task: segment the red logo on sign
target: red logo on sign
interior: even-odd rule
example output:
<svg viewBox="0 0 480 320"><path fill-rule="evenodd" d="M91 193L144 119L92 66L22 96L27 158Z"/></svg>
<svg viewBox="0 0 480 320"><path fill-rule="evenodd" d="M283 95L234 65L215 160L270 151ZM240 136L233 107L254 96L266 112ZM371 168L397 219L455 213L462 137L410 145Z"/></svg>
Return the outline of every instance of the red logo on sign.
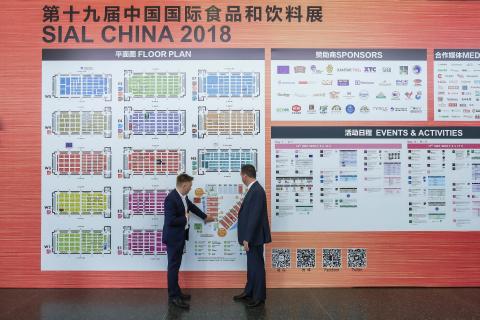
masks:
<svg viewBox="0 0 480 320"><path fill-rule="evenodd" d="M293 105L292 107L292 111L295 112L300 112L301 110L301 106L299 105Z"/></svg>

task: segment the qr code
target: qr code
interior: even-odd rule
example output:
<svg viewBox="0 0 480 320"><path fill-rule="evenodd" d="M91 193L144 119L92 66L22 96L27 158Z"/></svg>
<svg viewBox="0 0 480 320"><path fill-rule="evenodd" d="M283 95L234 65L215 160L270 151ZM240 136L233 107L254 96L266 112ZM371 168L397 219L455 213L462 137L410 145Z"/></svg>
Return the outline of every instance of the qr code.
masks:
<svg viewBox="0 0 480 320"><path fill-rule="evenodd" d="M277 269L283 269L290 268L291 266L291 253L290 249L287 249L276 248L272 249L272 268Z"/></svg>
<svg viewBox="0 0 480 320"><path fill-rule="evenodd" d="M354 249L348 249L348 255L347 259L348 263L348 268L359 269L361 269L366 268L367 264L367 249L356 248Z"/></svg>
<svg viewBox="0 0 480 320"><path fill-rule="evenodd" d="M323 268L332 269L339 269L342 267L341 254L341 249L331 248L326 248L322 250L322 264Z"/></svg>
<svg viewBox="0 0 480 320"><path fill-rule="evenodd" d="M297 256L297 268L304 269L308 269L315 268L316 266L316 249L312 248L313 249L297 249L296 258Z"/></svg>

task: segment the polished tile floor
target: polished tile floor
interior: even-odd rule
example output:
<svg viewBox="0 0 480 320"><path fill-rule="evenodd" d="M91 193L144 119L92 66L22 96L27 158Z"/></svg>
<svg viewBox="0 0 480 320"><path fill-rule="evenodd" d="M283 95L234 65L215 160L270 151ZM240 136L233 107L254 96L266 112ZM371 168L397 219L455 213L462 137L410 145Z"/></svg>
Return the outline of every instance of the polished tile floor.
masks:
<svg viewBox="0 0 480 320"><path fill-rule="evenodd" d="M78 319L120 320L125 319L206 319L210 320L223 319L375 319L389 320L394 319L480 319L480 288L359 288L325 289L269 289L266 305L253 310L247 309L242 302L232 302L232 296L241 291L234 289L193 289L184 291L192 294L191 308L188 312L167 305L165 289L0 289L0 319L18 320L25 319L57 319L61 320Z"/></svg>

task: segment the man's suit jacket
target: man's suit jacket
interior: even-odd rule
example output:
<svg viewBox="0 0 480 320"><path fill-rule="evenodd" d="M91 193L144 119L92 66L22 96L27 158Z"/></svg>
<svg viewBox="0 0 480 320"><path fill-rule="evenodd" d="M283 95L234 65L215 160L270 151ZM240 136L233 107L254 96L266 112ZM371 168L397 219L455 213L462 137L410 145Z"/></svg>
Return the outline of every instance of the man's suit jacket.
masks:
<svg viewBox="0 0 480 320"><path fill-rule="evenodd" d="M262 186L256 181L250 188L243 201L238 216L238 241L242 246L245 239L250 245L260 245L271 242L270 228L268 218L266 193Z"/></svg>
<svg viewBox="0 0 480 320"><path fill-rule="evenodd" d="M188 232L185 228L187 221L185 214L186 211L180 195L176 189L174 189L166 196L164 203L164 221L162 242L166 244L179 244L188 239ZM193 213L202 219L207 217L205 213L190 201L187 196L186 201L188 207L187 211Z"/></svg>

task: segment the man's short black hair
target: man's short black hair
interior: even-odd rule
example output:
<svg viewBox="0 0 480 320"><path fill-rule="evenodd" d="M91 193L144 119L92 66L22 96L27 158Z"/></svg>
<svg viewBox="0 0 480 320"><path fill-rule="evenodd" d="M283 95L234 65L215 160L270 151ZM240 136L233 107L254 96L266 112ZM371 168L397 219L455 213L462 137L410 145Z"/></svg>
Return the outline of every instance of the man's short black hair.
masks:
<svg viewBox="0 0 480 320"><path fill-rule="evenodd" d="M251 178L257 179L256 178L256 170L254 166L250 164L244 164L246 165L242 165L241 170L241 174L244 174Z"/></svg>
<svg viewBox="0 0 480 320"><path fill-rule="evenodd" d="M186 182L190 182L193 181L194 178L185 173L181 173L183 174L178 175L176 179L176 184L178 187L182 185L182 184Z"/></svg>

